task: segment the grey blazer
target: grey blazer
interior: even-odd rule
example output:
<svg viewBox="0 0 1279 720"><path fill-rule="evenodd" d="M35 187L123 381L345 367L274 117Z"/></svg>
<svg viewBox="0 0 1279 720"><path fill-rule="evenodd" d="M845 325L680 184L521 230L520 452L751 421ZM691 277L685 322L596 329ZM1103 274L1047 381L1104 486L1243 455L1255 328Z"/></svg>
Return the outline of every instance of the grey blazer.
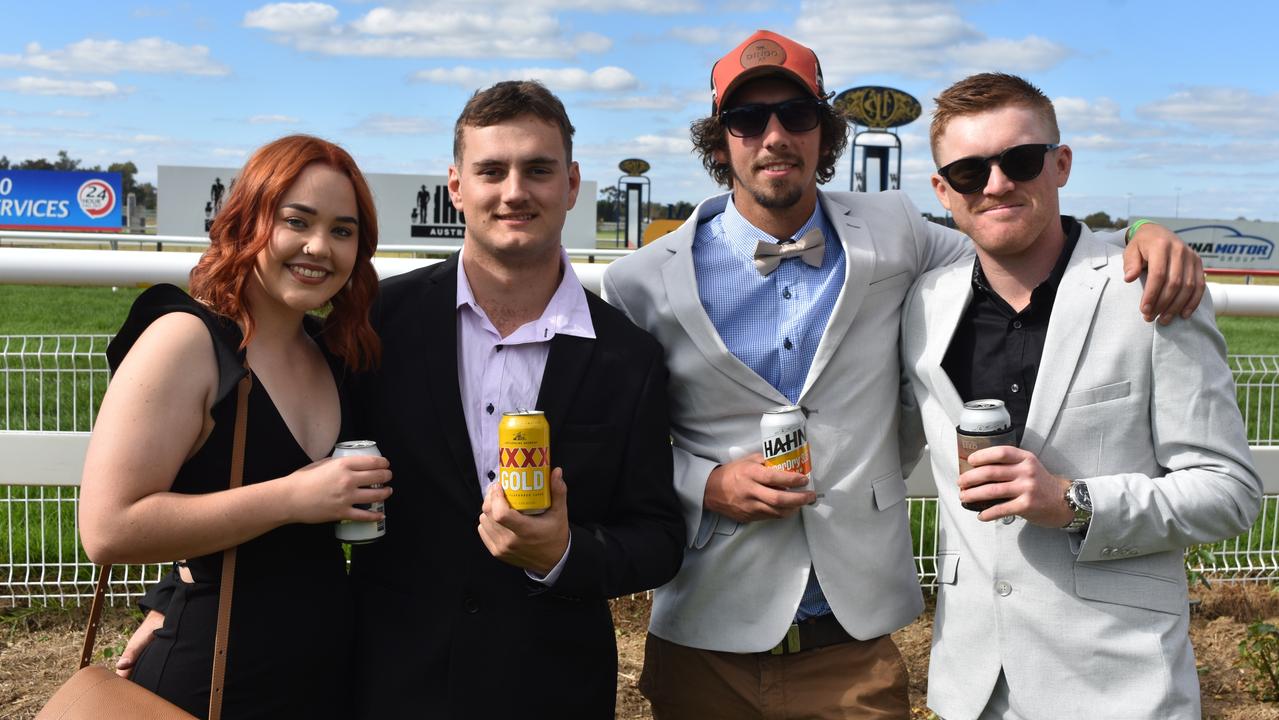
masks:
<svg viewBox="0 0 1279 720"><path fill-rule="evenodd" d="M760 413L789 401L728 351L700 303L691 250L697 224L723 211L729 195L710 198L678 230L608 267L603 280L603 296L661 341L669 370L676 487L682 501L689 537L684 562L676 578L656 591L650 630L659 637L688 646L730 652L758 652L778 644L792 621L811 569L815 569L836 617L853 637L865 639L887 634L909 623L923 608L914 567L902 469L902 451L917 459L922 438L917 434L899 446L898 421L901 393L898 341L901 305L913 281L927 268L940 266L971 252L966 237L924 220L903 193L819 193L821 203L847 255L847 276L802 390L800 403L810 410L808 429L818 502L789 518L740 524L702 509L705 483L712 468L758 446Z"/></svg>
<svg viewBox="0 0 1279 720"><path fill-rule="evenodd" d="M926 274L912 289L903 314L903 365L922 414L940 506L939 593L929 674L929 707L949 720L978 717L1003 667L1017 711L1027 718L1200 718L1199 687L1188 634L1188 610L1183 547L1230 537L1247 529L1259 513L1262 486L1254 470L1221 337L1207 296L1191 319L1164 326L1144 322L1137 311L1141 283L1123 283L1121 250L1098 241L1085 227L1058 289L1021 447L1036 454L1049 472L1088 482L1095 513L1085 536L1028 524L1019 518L982 524L958 503L955 429L962 400L940 365L971 294L972 259Z"/></svg>

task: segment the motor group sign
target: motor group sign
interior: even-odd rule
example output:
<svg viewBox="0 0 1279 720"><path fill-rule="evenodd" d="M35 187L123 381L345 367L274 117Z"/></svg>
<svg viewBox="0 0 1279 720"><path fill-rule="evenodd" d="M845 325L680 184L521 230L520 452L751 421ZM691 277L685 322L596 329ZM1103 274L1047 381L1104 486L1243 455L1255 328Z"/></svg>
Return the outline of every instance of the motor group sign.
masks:
<svg viewBox="0 0 1279 720"><path fill-rule="evenodd" d="M99 172L28 170L0 170L0 229L80 231L85 232L120 232L122 228L121 198L122 179L119 173Z"/></svg>

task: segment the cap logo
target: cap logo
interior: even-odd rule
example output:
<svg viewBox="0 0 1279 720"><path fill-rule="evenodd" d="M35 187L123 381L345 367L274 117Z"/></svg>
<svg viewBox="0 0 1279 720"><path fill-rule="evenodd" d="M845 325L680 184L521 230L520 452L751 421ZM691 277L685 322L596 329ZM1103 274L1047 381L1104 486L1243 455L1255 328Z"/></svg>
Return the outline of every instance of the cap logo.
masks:
<svg viewBox="0 0 1279 720"><path fill-rule="evenodd" d="M783 65L786 60L786 52L777 42L767 39L763 39L751 44L742 51L740 62L743 68L751 68L762 65Z"/></svg>

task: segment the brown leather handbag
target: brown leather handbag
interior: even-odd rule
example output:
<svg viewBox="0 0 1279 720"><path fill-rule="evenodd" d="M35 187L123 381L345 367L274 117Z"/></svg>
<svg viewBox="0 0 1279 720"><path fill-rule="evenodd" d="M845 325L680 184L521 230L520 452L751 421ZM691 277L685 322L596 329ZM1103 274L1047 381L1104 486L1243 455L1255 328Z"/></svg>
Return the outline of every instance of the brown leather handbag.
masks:
<svg viewBox="0 0 1279 720"><path fill-rule="evenodd" d="M78 671L57 690L36 716L35 720L109 720L116 718L135 720L195 720L193 716L150 691L102 666L90 665L111 565L104 565L99 573ZM224 550L208 719L220 720L224 684L227 642L235 567L236 547ZM242 485L248 398L251 382L251 372L239 382L230 481L231 489Z"/></svg>

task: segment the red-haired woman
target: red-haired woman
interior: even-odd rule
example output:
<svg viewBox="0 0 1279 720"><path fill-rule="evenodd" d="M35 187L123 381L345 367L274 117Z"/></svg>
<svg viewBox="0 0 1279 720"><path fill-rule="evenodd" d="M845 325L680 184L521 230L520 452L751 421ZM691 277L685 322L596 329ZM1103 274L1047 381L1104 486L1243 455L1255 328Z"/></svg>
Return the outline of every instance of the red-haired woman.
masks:
<svg viewBox="0 0 1279 720"><path fill-rule="evenodd" d="M368 457L326 458L339 436L342 415L337 380L347 368L361 370L377 362L380 345L366 318L378 284L371 262L378 237L372 194L350 155L334 144L308 136L288 136L262 147L249 159L210 229L210 246L191 274L191 296L168 284L143 292L107 352L114 375L99 412L85 464L80 510L81 538L90 558L101 564L186 560L162 625L134 665L132 678L195 715L206 716L223 549L238 545L223 717L336 717L343 711L349 602L342 549L332 533L334 520L378 520L380 515L351 506L384 499L391 490L365 487L391 479L386 460ZM243 487L228 490L237 384L247 367L251 375ZM323 321L307 313L327 305L332 308Z"/></svg>

